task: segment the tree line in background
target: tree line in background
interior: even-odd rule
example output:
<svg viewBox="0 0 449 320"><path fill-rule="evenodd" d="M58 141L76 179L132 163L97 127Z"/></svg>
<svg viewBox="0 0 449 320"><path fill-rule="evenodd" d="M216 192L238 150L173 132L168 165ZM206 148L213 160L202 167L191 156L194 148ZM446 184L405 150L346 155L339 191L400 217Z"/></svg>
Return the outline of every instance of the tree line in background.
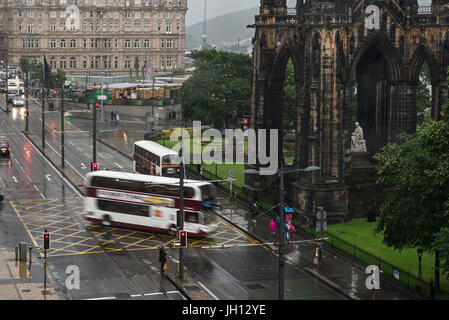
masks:
<svg viewBox="0 0 449 320"><path fill-rule="evenodd" d="M25 79L28 72L29 80L37 80L42 81L43 77L43 64L39 60L35 59L30 59L27 57L21 57L19 61L19 65L21 69L22 74L22 78ZM50 71L50 83L53 83L56 88L60 88L66 80L66 76L65 72L58 68L56 72L51 72L51 67L49 67Z"/></svg>
<svg viewBox="0 0 449 320"><path fill-rule="evenodd" d="M191 78L184 82L181 97L184 120L199 120L208 125L212 125L216 128L230 128L235 122L237 117L250 114L251 106L251 95L253 67L252 58L246 55L214 50L202 50L192 52L195 69Z"/></svg>

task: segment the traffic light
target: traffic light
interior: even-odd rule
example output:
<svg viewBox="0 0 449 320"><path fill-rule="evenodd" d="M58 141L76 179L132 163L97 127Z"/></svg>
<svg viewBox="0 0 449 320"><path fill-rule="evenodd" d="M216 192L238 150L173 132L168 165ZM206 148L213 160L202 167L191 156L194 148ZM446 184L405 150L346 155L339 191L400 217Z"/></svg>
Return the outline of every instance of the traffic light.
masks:
<svg viewBox="0 0 449 320"><path fill-rule="evenodd" d="M50 250L50 237L49 233L45 232L44 235L44 249L48 250L49 248Z"/></svg>
<svg viewBox="0 0 449 320"><path fill-rule="evenodd" d="M94 162L92 162L91 165L91 172L99 170L98 169L98 163Z"/></svg>
<svg viewBox="0 0 449 320"><path fill-rule="evenodd" d="M187 247L187 232L183 230L180 230L179 233L180 246L183 247Z"/></svg>
<svg viewBox="0 0 449 320"><path fill-rule="evenodd" d="M241 122L240 120L241 125L241 129L243 130L247 130L248 128L248 126L249 122L247 118L241 118Z"/></svg>

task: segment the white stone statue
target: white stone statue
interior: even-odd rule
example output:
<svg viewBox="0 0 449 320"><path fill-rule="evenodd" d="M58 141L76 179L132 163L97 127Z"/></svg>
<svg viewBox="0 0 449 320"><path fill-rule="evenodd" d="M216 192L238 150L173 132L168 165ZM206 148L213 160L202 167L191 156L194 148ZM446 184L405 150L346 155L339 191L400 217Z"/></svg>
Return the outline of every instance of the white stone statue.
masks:
<svg viewBox="0 0 449 320"><path fill-rule="evenodd" d="M367 151L366 146L366 142L364 139L363 134L363 130L357 121L355 124L355 130L352 134L351 141L351 151L356 152L365 152Z"/></svg>

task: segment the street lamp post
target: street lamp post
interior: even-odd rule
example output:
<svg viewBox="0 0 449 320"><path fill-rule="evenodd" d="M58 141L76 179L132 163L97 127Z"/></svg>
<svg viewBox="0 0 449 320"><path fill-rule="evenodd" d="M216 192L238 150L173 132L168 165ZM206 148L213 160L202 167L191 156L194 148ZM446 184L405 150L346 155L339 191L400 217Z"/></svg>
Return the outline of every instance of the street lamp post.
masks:
<svg viewBox="0 0 449 320"><path fill-rule="evenodd" d="M279 194L279 228L280 232L279 245L279 300L284 300L284 260L285 232L284 234L285 215L284 190L284 174L288 173L301 172L310 172L319 170L322 168L315 166L310 166L304 169L293 169L285 171L284 168L283 161L280 161L280 166L279 173L280 177ZM243 172L246 174L256 174L260 175L260 171L252 169L248 169Z"/></svg>

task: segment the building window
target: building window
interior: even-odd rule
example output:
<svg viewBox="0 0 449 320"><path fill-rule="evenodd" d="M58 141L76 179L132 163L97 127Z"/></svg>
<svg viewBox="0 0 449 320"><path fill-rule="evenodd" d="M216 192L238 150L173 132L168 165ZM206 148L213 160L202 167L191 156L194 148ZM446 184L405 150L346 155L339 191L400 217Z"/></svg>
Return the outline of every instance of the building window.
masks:
<svg viewBox="0 0 449 320"><path fill-rule="evenodd" d="M57 27L56 29L56 23L55 22L51 22L50 25L50 31L56 31Z"/></svg>
<svg viewBox="0 0 449 320"><path fill-rule="evenodd" d="M87 23L83 23L83 31L86 32L87 32Z"/></svg>
<svg viewBox="0 0 449 320"><path fill-rule="evenodd" d="M181 31L181 25L178 21L176 29L178 32Z"/></svg>
<svg viewBox="0 0 449 320"><path fill-rule="evenodd" d="M166 26L166 33L172 33L172 24L171 23L167 23Z"/></svg>
<svg viewBox="0 0 449 320"><path fill-rule="evenodd" d="M161 56L160 59L160 65L161 69L165 69L165 60L164 56Z"/></svg>
<svg viewBox="0 0 449 320"><path fill-rule="evenodd" d="M159 21L159 23L157 23L157 31L159 31L159 33L162 29L162 25Z"/></svg>
<svg viewBox="0 0 449 320"><path fill-rule="evenodd" d="M134 11L134 18L139 19L141 18L141 11Z"/></svg>
<svg viewBox="0 0 449 320"><path fill-rule="evenodd" d="M113 23L110 23L109 27L109 31L112 32L114 31L114 27Z"/></svg>
<svg viewBox="0 0 449 320"><path fill-rule="evenodd" d="M83 60L83 68L86 69L87 67L87 60Z"/></svg>
<svg viewBox="0 0 449 320"><path fill-rule="evenodd" d="M136 32L140 32L140 23L135 23L134 26L134 31Z"/></svg>
<svg viewBox="0 0 449 320"><path fill-rule="evenodd" d="M145 32L149 32L150 30L150 24L149 23L145 23L144 26L144 30Z"/></svg>
<svg viewBox="0 0 449 320"><path fill-rule="evenodd" d="M131 46L131 41L128 39L126 39L124 43L124 47L126 48L130 48Z"/></svg>
<svg viewBox="0 0 449 320"><path fill-rule="evenodd" d="M115 23L115 31L119 32L118 31L120 30L119 25L119 23Z"/></svg>
<svg viewBox="0 0 449 320"><path fill-rule="evenodd" d="M62 58L60 61L60 69L65 69L66 67L66 62L65 58Z"/></svg>
<svg viewBox="0 0 449 320"><path fill-rule="evenodd" d="M167 56L166 61L166 65L167 69L172 69L173 67L173 57L171 56Z"/></svg>
<svg viewBox="0 0 449 320"><path fill-rule="evenodd" d="M147 39L145 39L144 42L144 48L150 48L150 41Z"/></svg>
<svg viewBox="0 0 449 320"><path fill-rule="evenodd" d="M40 32L44 31L43 30L43 24L40 22L38 26L39 33Z"/></svg>
<svg viewBox="0 0 449 320"><path fill-rule="evenodd" d="M17 27L18 32L22 32L22 24L19 23Z"/></svg>
<svg viewBox="0 0 449 320"><path fill-rule="evenodd" d="M161 48L164 48L165 46L165 39L161 39Z"/></svg>
<svg viewBox="0 0 449 320"><path fill-rule="evenodd" d="M167 39L166 42L166 47L169 48L173 48L173 40L171 39Z"/></svg>
<svg viewBox="0 0 449 320"><path fill-rule="evenodd" d="M140 48L140 40L137 40L137 38L134 42L134 47L136 48Z"/></svg>
<svg viewBox="0 0 449 320"><path fill-rule="evenodd" d="M66 31L66 26L65 22L60 22L60 31Z"/></svg>
<svg viewBox="0 0 449 320"><path fill-rule="evenodd" d="M131 61L129 57L126 57L124 61L124 68L128 69L131 68Z"/></svg>
<svg viewBox="0 0 449 320"><path fill-rule="evenodd" d="M130 18L131 16L131 12L132 11L126 10L124 14L125 16L125 18Z"/></svg>
<svg viewBox="0 0 449 320"><path fill-rule="evenodd" d="M83 39L83 48L87 48L87 39Z"/></svg>
<svg viewBox="0 0 449 320"><path fill-rule="evenodd" d="M70 48L76 48L76 41L73 39L71 39L70 42Z"/></svg>
<svg viewBox="0 0 449 320"><path fill-rule="evenodd" d="M117 70L119 62L118 57L115 57L114 60L114 68L116 68Z"/></svg>
<svg viewBox="0 0 449 320"><path fill-rule="evenodd" d="M76 59L75 57L71 57L70 60L70 68L72 69L76 69Z"/></svg>
<svg viewBox="0 0 449 320"><path fill-rule="evenodd" d="M27 23L27 33L31 34L34 33L34 24L32 23Z"/></svg>
<svg viewBox="0 0 449 320"><path fill-rule="evenodd" d="M130 28L131 30L130 25L130 23L125 23L124 26L124 31L127 32L131 31Z"/></svg>
<svg viewBox="0 0 449 320"><path fill-rule="evenodd" d="M117 38L116 40L115 38L114 43L115 48L119 48L119 42Z"/></svg>
<svg viewBox="0 0 449 320"><path fill-rule="evenodd" d="M107 25L105 22L103 25L103 30L102 28L103 32L107 32Z"/></svg>
<svg viewBox="0 0 449 320"><path fill-rule="evenodd" d="M50 48L56 48L56 40L52 39L51 41L50 39Z"/></svg>

